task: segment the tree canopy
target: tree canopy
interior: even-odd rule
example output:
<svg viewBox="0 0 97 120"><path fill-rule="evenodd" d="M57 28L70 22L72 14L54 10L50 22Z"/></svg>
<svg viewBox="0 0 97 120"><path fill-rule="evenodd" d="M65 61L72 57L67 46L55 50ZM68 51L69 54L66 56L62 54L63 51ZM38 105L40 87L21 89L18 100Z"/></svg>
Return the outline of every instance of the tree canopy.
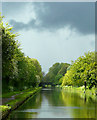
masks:
<svg viewBox="0 0 97 120"><path fill-rule="evenodd" d="M63 76L66 72L69 65L68 63L57 63L53 64L53 66L49 68L49 72L45 75L44 80L44 82L50 83L49 82L55 85L59 85L60 84L61 86L61 81L58 80L62 77L63 77Z"/></svg>
<svg viewBox="0 0 97 120"><path fill-rule="evenodd" d="M91 88L95 85L96 87L97 83L97 75L96 77L97 64L95 60L95 52L89 52L84 54L86 55L84 56L79 57L76 61L75 59L75 61L70 67L67 71L67 72L62 79L63 83L62 81L62 86L67 85L80 86L84 85L85 80L88 87L89 85L89 88Z"/></svg>
<svg viewBox="0 0 97 120"><path fill-rule="evenodd" d="M7 22L6 27L2 24L4 23L2 21L0 24L1 33L0 36L2 39L2 44L1 42L2 48L2 84L3 92L13 90L21 90L26 89L30 87L36 87L40 82L42 78L42 71L41 66L37 60L32 58L26 57L22 51L21 51L19 42L18 42L17 38L17 34L13 31L12 27L9 26Z"/></svg>

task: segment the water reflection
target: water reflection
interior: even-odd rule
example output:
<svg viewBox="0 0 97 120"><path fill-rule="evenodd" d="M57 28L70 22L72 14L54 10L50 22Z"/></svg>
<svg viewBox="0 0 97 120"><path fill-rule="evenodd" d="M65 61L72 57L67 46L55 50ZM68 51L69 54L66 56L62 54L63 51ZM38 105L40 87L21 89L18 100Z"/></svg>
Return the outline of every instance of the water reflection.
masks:
<svg viewBox="0 0 97 120"><path fill-rule="evenodd" d="M55 89L44 89L39 93L38 93L33 97L31 98L27 101L21 106L16 110L12 112L12 113L9 117L9 119L14 118L95 118L96 114L96 109L97 103L94 102L91 98L87 98L85 94L83 99L79 94L75 93L67 92L63 90Z"/></svg>

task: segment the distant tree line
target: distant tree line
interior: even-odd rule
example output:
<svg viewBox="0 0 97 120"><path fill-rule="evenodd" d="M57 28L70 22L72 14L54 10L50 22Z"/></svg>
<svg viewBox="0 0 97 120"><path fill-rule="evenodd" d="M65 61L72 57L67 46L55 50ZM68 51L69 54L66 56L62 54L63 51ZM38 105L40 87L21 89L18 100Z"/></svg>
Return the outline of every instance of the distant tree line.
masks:
<svg viewBox="0 0 97 120"><path fill-rule="evenodd" d="M1 46L2 44L2 91L5 92L17 90L23 90L32 87L36 87L40 82L42 78L42 71L41 67L39 63L36 59L30 58L28 56L26 57L22 51L21 51L19 42L15 39L17 39L17 34L14 34L14 30L13 32L12 27L9 26L7 22L6 26L5 28L2 21L0 24L0 39L2 39ZM3 18L0 18L0 22L2 19Z"/></svg>
<svg viewBox="0 0 97 120"><path fill-rule="evenodd" d="M66 63L56 63L51 67L50 66L49 71L44 77L44 82L47 82L47 84L50 83L54 85L61 85L62 83L63 82L59 79L63 77L66 72L68 67L69 67L70 64Z"/></svg>

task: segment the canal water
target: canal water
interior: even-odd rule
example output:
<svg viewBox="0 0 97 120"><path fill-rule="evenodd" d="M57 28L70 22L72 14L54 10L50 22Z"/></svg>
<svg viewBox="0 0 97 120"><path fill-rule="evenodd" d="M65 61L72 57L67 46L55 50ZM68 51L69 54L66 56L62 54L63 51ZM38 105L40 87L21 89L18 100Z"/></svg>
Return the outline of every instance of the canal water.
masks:
<svg viewBox="0 0 97 120"><path fill-rule="evenodd" d="M91 97L81 96L80 94L68 92L64 90L54 89L44 89L29 99L22 105L16 110L15 110L10 114L8 119L20 119L24 120L30 118L30 119L33 118L95 118L97 113L97 103L94 101L93 101Z"/></svg>

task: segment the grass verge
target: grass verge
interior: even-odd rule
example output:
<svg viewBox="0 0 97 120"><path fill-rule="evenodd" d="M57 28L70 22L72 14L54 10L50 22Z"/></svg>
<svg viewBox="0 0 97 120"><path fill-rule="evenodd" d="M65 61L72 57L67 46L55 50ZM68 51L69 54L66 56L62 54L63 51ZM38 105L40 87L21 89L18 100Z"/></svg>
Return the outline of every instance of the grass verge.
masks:
<svg viewBox="0 0 97 120"><path fill-rule="evenodd" d="M37 88L36 88L32 90L30 89L31 90L22 91L24 92L21 91L17 93L17 92L13 93L9 93L3 96L5 99L5 96L10 97L13 95L16 95L15 98L15 99L9 101L4 104L6 105L2 105L0 106L0 110L2 113L2 119L5 119L11 111L15 109L25 102L28 98L32 96L37 92L42 89L41 88L41 87ZM17 95L15 94L19 94Z"/></svg>

